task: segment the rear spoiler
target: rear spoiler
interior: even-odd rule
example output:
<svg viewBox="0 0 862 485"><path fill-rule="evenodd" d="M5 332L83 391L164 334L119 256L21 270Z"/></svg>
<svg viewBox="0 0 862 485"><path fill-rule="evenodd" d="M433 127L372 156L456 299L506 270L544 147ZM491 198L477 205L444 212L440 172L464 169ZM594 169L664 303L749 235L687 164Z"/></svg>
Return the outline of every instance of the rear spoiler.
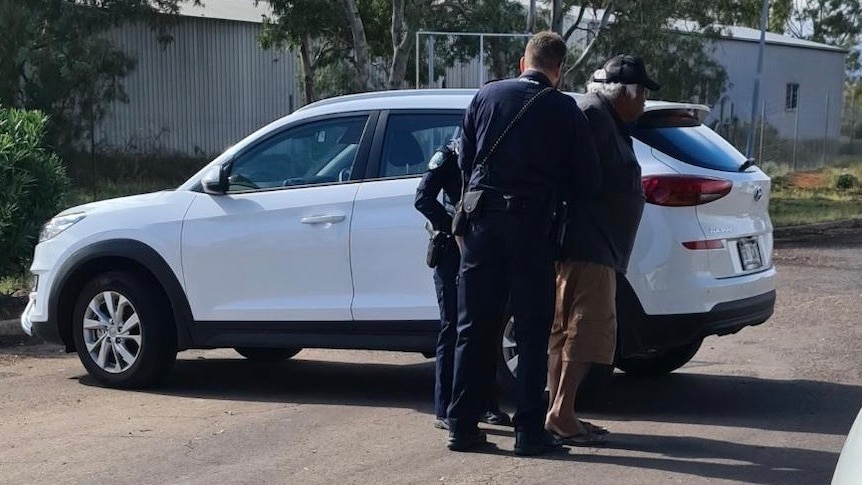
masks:
<svg viewBox="0 0 862 485"><path fill-rule="evenodd" d="M655 118L660 112L662 115L673 116L673 114L688 116L697 119L697 121L702 123L710 113L710 108L704 105L691 103L663 102L659 101L653 101L646 104L644 111L644 115L652 114Z"/></svg>

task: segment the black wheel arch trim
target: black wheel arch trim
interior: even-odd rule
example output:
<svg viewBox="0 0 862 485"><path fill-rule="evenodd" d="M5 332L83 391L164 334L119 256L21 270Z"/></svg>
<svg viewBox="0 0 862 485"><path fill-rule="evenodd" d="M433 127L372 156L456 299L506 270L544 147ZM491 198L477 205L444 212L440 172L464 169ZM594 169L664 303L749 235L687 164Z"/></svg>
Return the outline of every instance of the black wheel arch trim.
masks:
<svg viewBox="0 0 862 485"><path fill-rule="evenodd" d="M77 294L69 294L70 286L81 288L87 277L109 270L118 268L101 266L99 262L107 262L113 259L125 260L145 270L160 286L171 306L177 331L178 349L182 350L192 345L191 332L193 317L186 295L176 275L161 255L150 246L140 241L131 239L112 239L94 243L83 248L74 253L61 264L51 286L48 303L48 314L50 325L58 332L46 332L45 339L54 340L58 335L69 353L75 350L71 332L71 309Z"/></svg>

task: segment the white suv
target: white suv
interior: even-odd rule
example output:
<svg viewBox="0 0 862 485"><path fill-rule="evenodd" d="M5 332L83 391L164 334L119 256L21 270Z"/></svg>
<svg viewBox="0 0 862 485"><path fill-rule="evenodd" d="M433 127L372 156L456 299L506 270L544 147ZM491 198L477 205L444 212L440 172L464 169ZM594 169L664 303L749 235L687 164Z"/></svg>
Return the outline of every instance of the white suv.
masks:
<svg viewBox="0 0 862 485"><path fill-rule="evenodd" d="M152 386L168 373L178 351L191 348L233 347L249 359L276 360L291 357L305 347L414 351L433 356L439 315L431 274L423 260L428 238L422 216L412 207L416 187L433 151L452 136L475 90L418 90L359 94L317 102L266 126L227 150L176 190L97 202L65 210L44 226L31 269L38 281L21 320L25 331L65 345L68 351L77 351L84 366L99 382L116 387ZM620 279L618 368L639 375L666 373L684 364L693 356L705 336L730 333L764 322L773 312L775 273L771 260L772 228L768 214L769 178L701 122L708 110L702 106L649 101L645 114L633 131L648 201L627 276ZM503 325L501 370L515 373L518 349L511 337L511 325Z"/></svg>

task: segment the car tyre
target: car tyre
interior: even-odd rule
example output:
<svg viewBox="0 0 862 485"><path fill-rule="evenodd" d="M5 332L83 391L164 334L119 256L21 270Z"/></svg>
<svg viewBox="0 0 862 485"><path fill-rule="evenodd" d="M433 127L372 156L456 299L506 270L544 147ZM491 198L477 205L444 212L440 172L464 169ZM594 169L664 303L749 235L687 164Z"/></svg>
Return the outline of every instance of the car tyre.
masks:
<svg viewBox="0 0 862 485"><path fill-rule="evenodd" d="M266 363L277 362L292 358L300 352L303 348L268 348L246 347L237 347L234 350L241 355L250 361Z"/></svg>
<svg viewBox="0 0 862 485"><path fill-rule="evenodd" d="M497 360L497 381L508 396L515 396L518 355L517 343L514 338L514 321L507 309L502 324L498 341L501 342ZM599 398L609 382L613 374L613 366L603 365L592 365L588 374L579 387L577 395L576 404L586 404Z"/></svg>
<svg viewBox="0 0 862 485"><path fill-rule="evenodd" d="M80 291L74 309L72 326L73 337L79 358L90 375L103 385L116 388L144 388L156 385L167 375L176 359L177 349L176 327L167 299L152 280L131 272L111 271L94 277Z"/></svg>
<svg viewBox="0 0 862 485"><path fill-rule="evenodd" d="M681 367L690 361L698 351L702 343L702 339L699 339L694 342L677 347L672 348L667 351L655 356L643 358L619 358L615 363L616 366L630 376L637 377L653 377L667 374Z"/></svg>

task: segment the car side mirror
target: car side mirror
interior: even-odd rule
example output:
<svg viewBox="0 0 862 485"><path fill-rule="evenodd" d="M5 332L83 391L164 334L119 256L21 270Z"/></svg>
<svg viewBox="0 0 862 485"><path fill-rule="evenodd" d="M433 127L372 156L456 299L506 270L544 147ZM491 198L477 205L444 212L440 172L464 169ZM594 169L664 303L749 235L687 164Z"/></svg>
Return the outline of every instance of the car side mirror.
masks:
<svg viewBox="0 0 862 485"><path fill-rule="evenodd" d="M205 173L201 181L204 192L211 195L224 195L227 190L227 170L226 166L222 165L213 167Z"/></svg>

